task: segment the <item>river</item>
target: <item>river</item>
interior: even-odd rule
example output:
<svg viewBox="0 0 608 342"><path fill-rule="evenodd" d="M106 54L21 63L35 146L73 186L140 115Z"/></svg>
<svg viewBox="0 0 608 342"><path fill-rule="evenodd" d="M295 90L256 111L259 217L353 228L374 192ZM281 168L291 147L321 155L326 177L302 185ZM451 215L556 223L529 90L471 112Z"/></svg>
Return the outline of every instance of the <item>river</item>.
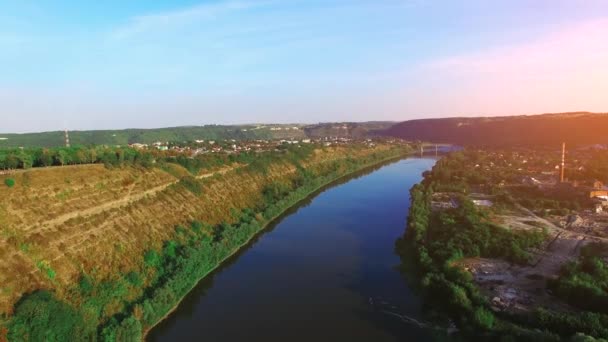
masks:
<svg viewBox="0 0 608 342"><path fill-rule="evenodd" d="M432 332L400 317L406 317L421 321L421 301L410 289L397 269L400 261L394 250L395 240L403 234L409 206L409 189L423 178L421 174L435 164L434 158L407 158L358 175L325 189L285 214L249 245L210 275L201 281L173 313L150 332L147 339L153 341L404 341L429 340Z"/></svg>

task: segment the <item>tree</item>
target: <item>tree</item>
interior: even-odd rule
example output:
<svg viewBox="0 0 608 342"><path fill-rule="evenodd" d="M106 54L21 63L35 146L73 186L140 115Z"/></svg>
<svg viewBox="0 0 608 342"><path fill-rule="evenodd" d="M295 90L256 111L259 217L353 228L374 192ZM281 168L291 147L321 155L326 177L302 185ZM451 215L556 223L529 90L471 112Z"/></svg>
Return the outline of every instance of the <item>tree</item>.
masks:
<svg viewBox="0 0 608 342"><path fill-rule="evenodd" d="M26 169L31 168L33 165L33 156L30 154L23 152L18 155L19 163L19 167Z"/></svg>
<svg viewBox="0 0 608 342"><path fill-rule="evenodd" d="M69 155L66 151L62 149L57 152L56 156L55 156L58 163L62 166L63 166L69 162Z"/></svg>
<svg viewBox="0 0 608 342"><path fill-rule="evenodd" d="M7 169L16 169L19 165L19 160L15 154L11 152L6 157L5 161L5 165Z"/></svg>
<svg viewBox="0 0 608 342"><path fill-rule="evenodd" d="M476 325L480 327L488 330L492 328L494 324L494 316L491 312L486 309L482 307L479 307L475 310L474 315L474 321Z"/></svg>
<svg viewBox="0 0 608 342"><path fill-rule="evenodd" d="M46 291L38 291L26 297L16 305L15 313L9 325L9 340L14 341L28 340L31 341L60 341L83 340L92 340L95 330L91 324L86 324L81 315L72 307L65 303L58 300L50 293Z"/></svg>
<svg viewBox="0 0 608 342"><path fill-rule="evenodd" d="M53 158L51 152L47 149L43 149L41 155L40 153L39 161L42 167L43 166L51 166L53 163Z"/></svg>
<svg viewBox="0 0 608 342"><path fill-rule="evenodd" d="M122 321L116 332L116 341L123 341L127 342L134 341L142 341L142 327L140 321L136 319L132 316L131 316L126 319Z"/></svg>

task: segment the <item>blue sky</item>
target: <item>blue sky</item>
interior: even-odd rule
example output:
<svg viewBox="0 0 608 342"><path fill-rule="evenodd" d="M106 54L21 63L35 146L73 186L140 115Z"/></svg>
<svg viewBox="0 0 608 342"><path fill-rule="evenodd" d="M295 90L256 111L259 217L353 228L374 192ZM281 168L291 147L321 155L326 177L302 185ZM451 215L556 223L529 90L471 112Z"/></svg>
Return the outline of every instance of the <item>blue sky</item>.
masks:
<svg viewBox="0 0 608 342"><path fill-rule="evenodd" d="M608 36L608 2L597 0L497 1L353 0L131 1L0 1L0 112L3 118L0 132L20 132L62 129L95 129L236 123L392 120L446 116L501 115L579 110L608 111L608 48L604 38Z"/></svg>

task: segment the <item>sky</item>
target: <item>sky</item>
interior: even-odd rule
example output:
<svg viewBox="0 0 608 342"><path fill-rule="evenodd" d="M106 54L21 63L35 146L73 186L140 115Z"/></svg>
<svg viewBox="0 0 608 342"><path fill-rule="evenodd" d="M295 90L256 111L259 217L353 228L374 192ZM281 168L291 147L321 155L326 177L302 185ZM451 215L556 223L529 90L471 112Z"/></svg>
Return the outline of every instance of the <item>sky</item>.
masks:
<svg viewBox="0 0 608 342"><path fill-rule="evenodd" d="M72 130L164 127L188 125L253 123L309 123L333 121L403 120L453 116L490 116L575 111L608 112L608 1L600 0L255 0L174 1L142 0L71 1L65 0L0 0L0 132L29 132L68 129Z"/></svg>

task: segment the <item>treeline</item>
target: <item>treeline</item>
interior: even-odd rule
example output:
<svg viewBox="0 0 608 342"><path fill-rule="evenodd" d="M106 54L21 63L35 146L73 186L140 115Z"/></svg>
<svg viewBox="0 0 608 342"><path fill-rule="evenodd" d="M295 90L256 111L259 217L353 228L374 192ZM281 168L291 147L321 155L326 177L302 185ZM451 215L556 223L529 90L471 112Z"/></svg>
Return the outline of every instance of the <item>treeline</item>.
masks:
<svg viewBox="0 0 608 342"><path fill-rule="evenodd" d="M154 163L175 163L181 165L193 174L197 174L200 170L233 163L249 164L254 163L262 168L281 158L294 162L301 160L309 156L315 145L305 145L300 147L292 146L281 146L279 152L269 151L260 153L252 152L243 152L232 154L215 153L211 154L204 154L192 157L180 152L149 149L144 150L127 147L85 146L50 148L0 149L0 170L27 169L38 167L58 166L100 163L109 166L137 165L150 168Z"/></svg>
<svg viewBox="0 0 608 342"><path fill-rule="evenodd" d="M256 207L231 211L231 217L221 224L212 226L202 222L194 221L187 225L176 227L172 239L164 242L162 248L148 250L142 257L142 269L119 274L114 279L96 280L90 275L84 273L70 294L71 305L58 300L51 292L41 291L26 296L15 307L15 313L8 325L8 340L13 341L30 340L64 341L69 340L140 341L144 333L165 316L199 281L263 229L271 221L321 187L343 176L384 160L404 155L408 150L394 149L364 157L331 161L324 168L305 169L300 162L309 156L312 150L300 149L287 149L280 160L287 160L296 167L296 173L283 179L271 181L262 189L262 199ZM240 172L263 172L276 157L268 155L258 163L253 161Z"/></svg>
<svg viewBox="0 0 608 342"><path fill-rule="evenodd" d="M455 265L460 259L468 257L481 257L500 258L518 264L527 264L530 260L530 254L527 250L540 244L548 237L544 230L521 232L510 231L494 225L472 203L462 196L458 199L459 207L434 213L431 209L431 196L436 189L459 189L464 192L468 191L467 177L457 169L443 170L458 165L469 157L456 153L439 161L430 173L426 173L423 182L413 187L411 191L411 204L406 231L403 238L397 241L396 250L401 255L404 271L415 274L425 298L432 306L441 310L441 315L455 321L465 338L488 340L496 338L533 341L559 341L563 335L569 337L579 333L604 338L608 337L608 316L591 312L582 314L558 313L539 309L527 315L513 316L505 313L499 316L491 311L488 301L479 291L470 274Z"/></svg>

